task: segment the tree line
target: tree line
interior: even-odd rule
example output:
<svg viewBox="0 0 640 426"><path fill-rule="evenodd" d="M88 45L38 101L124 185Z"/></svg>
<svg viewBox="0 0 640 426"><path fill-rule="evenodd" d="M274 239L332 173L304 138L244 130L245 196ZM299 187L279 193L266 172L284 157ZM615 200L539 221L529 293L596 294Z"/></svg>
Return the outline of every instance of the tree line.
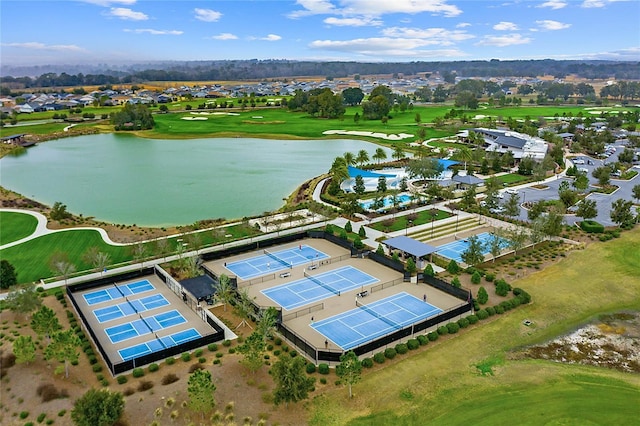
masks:
<svg viewBox="0 0 640 426"><path fill-rule="evenodd" d="M169 62L160 67L156 64L139 65L126 70L110 69L102 73L77 74L46 72L36 77L20 76L11 76L6 70L0 79L0 83L14 83L26 88L139 83L147 81L198 81L221 80L231 81L265 79L286 79L292 76L312 76L323 75L329 79L360 75L375 75L388 74L397 77L403 77L438 73L451 75L454 71L460 77L534 77L542 75L552 75L557 79L572 74L583 78L596 79L611 78L633 80L640 79L640 68L637 62L554 60L525 60L503 61L494 59L489 61L476 61L385 63L344 62L333 61L327 62L276 60L193 61L181 63ZM16 68L15 72L27 72Z"/></svg>

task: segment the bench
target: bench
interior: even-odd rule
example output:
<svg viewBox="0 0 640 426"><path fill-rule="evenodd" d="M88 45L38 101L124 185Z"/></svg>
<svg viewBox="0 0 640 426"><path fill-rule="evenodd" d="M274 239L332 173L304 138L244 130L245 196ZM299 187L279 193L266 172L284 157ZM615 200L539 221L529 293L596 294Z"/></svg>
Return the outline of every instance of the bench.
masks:
<svg viewBox="0 0 640 426"><path fill-rule="evenodd" d="M357 293L357 296L363 298L361 297L365 297L369 295L369 294L368 290L367 290Z"/></svg>
<svg viewBox="0 0 640 426"><path fill-rule="evenodd" d="M314 270L318 268L318 265L314 264L313 264L309 266L308 269L309 270Z"/></svg>
<svg viewBox="0 0 640 426"><path fill-rule="evenodd" d="M291 276L291 273L289 272L284 272L280 274L279 273L280 278L286 278Z"/></svg>

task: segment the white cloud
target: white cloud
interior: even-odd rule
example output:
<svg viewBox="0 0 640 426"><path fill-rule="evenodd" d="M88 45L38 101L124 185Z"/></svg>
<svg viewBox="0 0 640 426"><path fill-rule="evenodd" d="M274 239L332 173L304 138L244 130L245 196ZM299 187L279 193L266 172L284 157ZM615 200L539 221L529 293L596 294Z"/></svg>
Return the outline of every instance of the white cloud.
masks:
<svg viewBox="0 0 640 426"><path fill-rule="evenodd" d="M471 26L471 24L466 22L463 22L458 24L457 23L456 28L465 28Z"/></svg>
<svg viewBox="0 0 640 426"><path fill-rule="evenodd" d="M543 3L537 6L539 8L549 8L553 10L556 10L561 9L567 6L567 3L563 1L557 0L551 0Z"/></svg>
<svg viewBox="0 0 640 426"><path fill-rule="evenodd" d="M343 41L321 40L316 40L309 44L311 49L337 51L364 56L379 57L383 56L398 57L413 57L417 58L434 57L459 57L466 56L466 54L456 49L421 50L419 48L428 44L425 40L380 37L378 38L365 38Z"/></svg>
<svg viewBox="0 0 640 426"><path fill-rule="evenodd" d="M500 36L486 36L481 40L477 43L478 45L491 46L504 47L512 45L518 45L531 43L532 39L527 37L524 37L520 34L513 33L515 34L502 35Z"/></svg>
<svg viewBox="0 0 640 426"><path fill-rule="evenodd" d="M422 45L430 45L434 44L445 45L450 45L456 42L462 41L474 38L474 36L462 30L456 30L452 31L441 28L430 28L426 29L410 28L391 27L383 30L382 34L387 37L401 38L404 39L420 40Z"/></svg>
<svg viewBox="0 0 640 426"><path fill-rule="evenodd" d="M499 31L514 31L518 30L518 27L515 23L503 21L493 26L493 29Z"/></svg>
<svg viewBox="0 0 640 426"><path fill-rule="evenodd" d="M277 41L282 39L282 37L278 35L272 34L270 34L264 37L257 37L253 36L247 38L250 40L254 40L271 41Z"/></svg>
<svg viewBox="0 0 640 426"><path fill-rule="evenodd" d="M288 17L293 18L299 18L305 16L324 14L332 14L346 16L378 16L398 13L415 14L424 12L443 15L447 17L459 16L462 12L458 7L447 3L447 0L396 0L392 1L384 0L338 0L339 7L334 6L331 2L323 0L298 0L296 3L304 9L289 13Z"/></svg>
<svg viewBox="0 0 640 426"><path fill-rule="evenodd" d="M138 34L142 34L147 33L153 35L181 35L185 32L178 30L165 30L145 29L125 29L124 31Z"/></svg>
<svg viewBox="0 0 640 426"><path fill-rule="evenodd" d="M206 9L196 8L195 10L194 8L195 18L198 20L206 22L216 22L222 17L222 13L210 9Z"/></svg>
<svg viewBox="0 0 640 426"><path fill-rule="evenodd" d="M334 26L347 26L351 27L374 26L379 26L383 25L383 22L377 19L370 18L366 17L358 18L357 17L351 18L339 18L332 17L326 18L323 22L326 24Z"/></svg>
<svg viewBox="0 0 640 426"><path fill-rule="evenodd" d="M36 50L49 51L55 51L78 52L84 51L86 50L76 45L47 45L43 43L39 42L25 42L21 43L4 43L0 45L7 47L14 47L22 49Z"/></svg>
<svg viewBox="0 0 640 426"><path fill-rule="evenodd" d="M116 17L125 20L129 20L140 21L149 19L147 15L141 12L137 12L132 10L128 8L111 8L108 15Z"/></svg>
<svg viewBox="0 0 640 426"><path fill-rule="evenodd" d="M239 38L235 35L230 33L221 33L221 34L214 36L210 37L213 39L218 40L235 40Z"/></svg>
<svg viewBox="0 0 640 426"><path fill-rule="evenodd" d="M581 6L584 8L600 8L605 6L607 2L600 0L584 0Z"/></svg>
<svg viewBox="0 0 640 426"><path fill-rule="evenodd" d="M566 29L572 26L570 25L572 24L568 24L552 20L539 20L535 22L541 27L541 29L550 31Z"/></svg>

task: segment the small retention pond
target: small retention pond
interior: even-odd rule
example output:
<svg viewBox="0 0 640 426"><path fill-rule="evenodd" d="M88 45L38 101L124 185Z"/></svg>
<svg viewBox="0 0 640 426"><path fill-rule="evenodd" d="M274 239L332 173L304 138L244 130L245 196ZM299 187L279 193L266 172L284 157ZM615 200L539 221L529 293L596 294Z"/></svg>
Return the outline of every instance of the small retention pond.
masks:
<svg viewBox="0 0 640 426"><path fill-rule="evenodd" d="M287 196L305 181L328 171L335 157L347 152L356 153L364 148L371 157L379 146L368 142L353 140L282 140L231 138L172 140L144 139L129 135L101 134L63 139L40 144L15 157L9 156L1 158L2 186L49 205L59 201L67 205L70 212L118 224L136 224L142 226L164 226L189 224L201 219L224 218L230 219L256 215L279 208ZM392 150L385 149L390 159Z"/></svg>

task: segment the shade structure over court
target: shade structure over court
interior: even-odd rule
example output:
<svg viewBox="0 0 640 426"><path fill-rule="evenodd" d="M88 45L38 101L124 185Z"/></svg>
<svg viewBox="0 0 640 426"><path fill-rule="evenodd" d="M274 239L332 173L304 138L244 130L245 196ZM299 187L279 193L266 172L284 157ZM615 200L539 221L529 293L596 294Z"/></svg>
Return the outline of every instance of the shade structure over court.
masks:
<svg viewBox="0 0 640 426"><path fill-rule="evenodd" d="M414 239L406 236L398 236L393 238L388 239L382 242L390 249L394 249L399 250L414 257L419 258L429 255L437 251L438 248Z"/></svg>

